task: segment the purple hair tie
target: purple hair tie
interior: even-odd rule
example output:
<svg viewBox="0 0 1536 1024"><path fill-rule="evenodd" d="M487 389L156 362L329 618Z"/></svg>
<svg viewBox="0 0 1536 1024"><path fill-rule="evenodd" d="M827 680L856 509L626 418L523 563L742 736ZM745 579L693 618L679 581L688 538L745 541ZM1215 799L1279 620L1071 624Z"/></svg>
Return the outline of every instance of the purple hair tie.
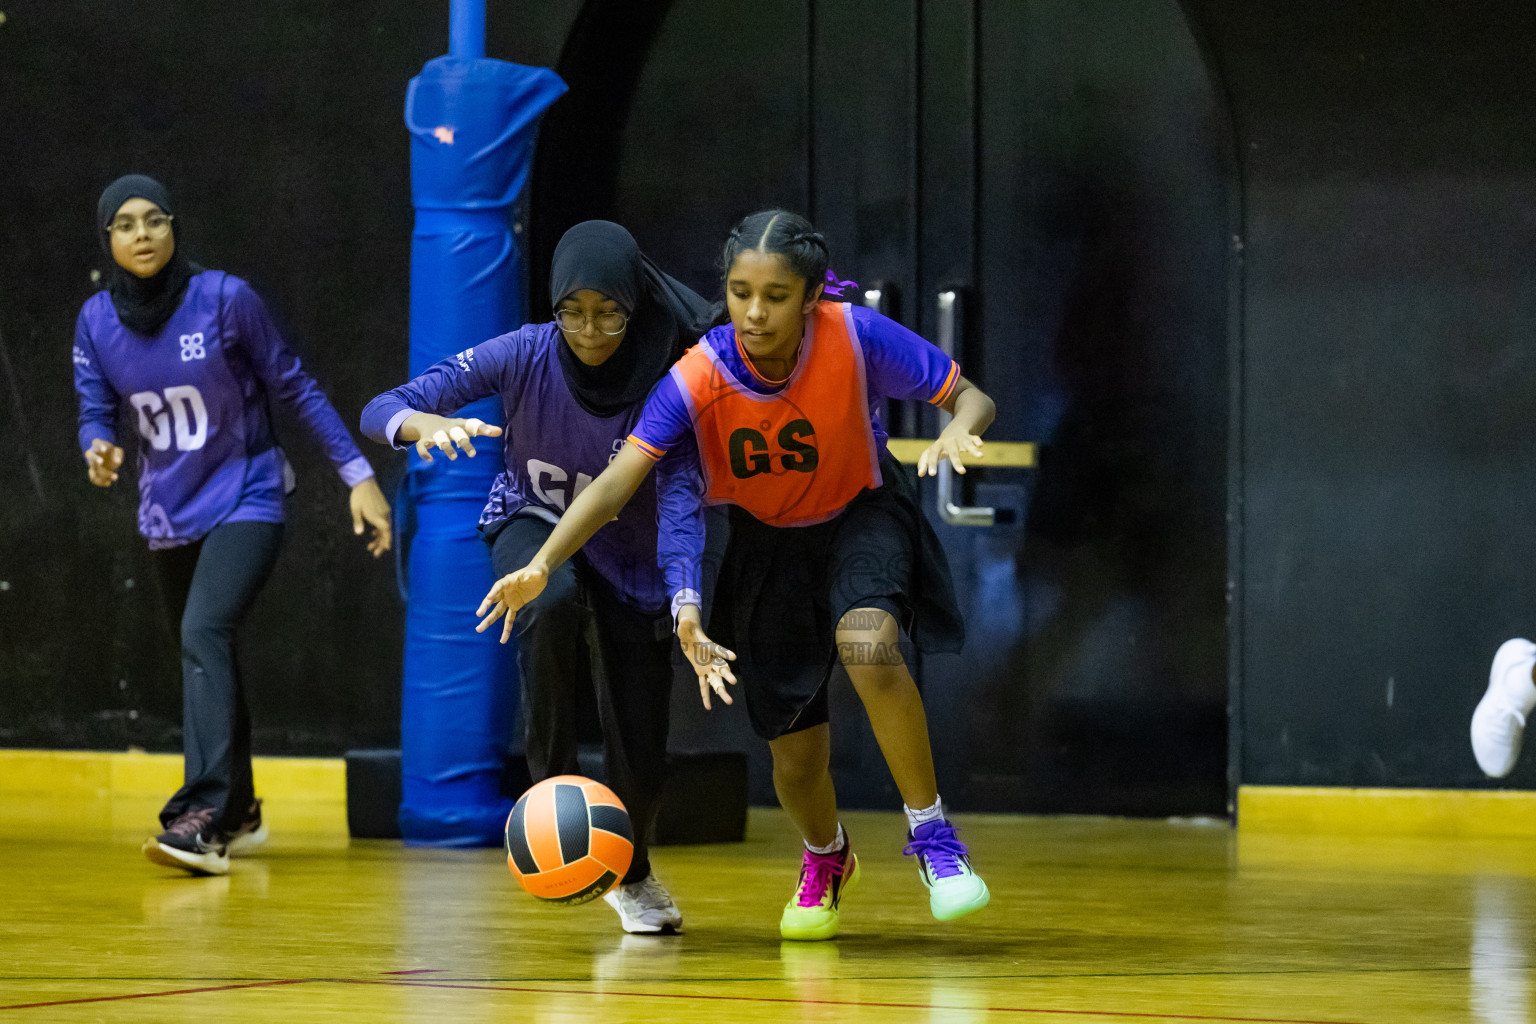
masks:
<svg viewBox="0 0 1536 1024"><path fill-rule="evenodd" d="M849 290L858 288L858 282L850 280L840 280L834 270L828 268L823 290L823 296L834 298L844 298Z"/></svg>

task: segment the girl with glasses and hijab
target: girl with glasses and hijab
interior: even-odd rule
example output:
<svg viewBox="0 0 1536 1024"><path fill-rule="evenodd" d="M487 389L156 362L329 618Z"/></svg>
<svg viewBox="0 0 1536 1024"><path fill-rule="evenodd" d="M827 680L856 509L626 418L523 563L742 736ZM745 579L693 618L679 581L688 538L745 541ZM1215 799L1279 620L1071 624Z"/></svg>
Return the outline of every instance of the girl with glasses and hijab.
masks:
<svg viewBox="0 0 1536 1024"><path fill-rule="evenodd" d="M527 325L442 361L409 383L377 397L363 410L362 431L372 439L401 448L414 444L421 458L475 456L474 436L500 436L502 428L451 415L474 400L499 395L505 419L504 470L495 481L479 523L499 577L521 567L544 544L563 512L623 447L649 392L697 337L710 312L707 302L645 258L627 229L607 221L587 221L568 230L555 250L550 276L554 321ZM577 773L576 687L590 680L596 694L608 782L630 812L636 844L632 865L618 887L606 896L628 933L671 933L681 928L681 914L651 869L645 840L659 807L665 764L671 680L672 594L698 594L698 567L691 536L701 530L696 469L684 458L662 460L656 478L621 514L598 530L576 556L551 575L547 590L518 619L516 629L528 766L533 780ZM679 527L658 531L658 501Z"/></svg>
<svg viewBox="0 0 1536 1024"><path fill-rule="evenodd" d="M80 411L78 436L92 484L107 488L117 481L125 453L116 439L118 411L125 402L138 430L139 525L181 634L185 783L159 814L163 832L143 845L150 861L200 874L226 874L229 854L250 850L266 837L252 783L249 716L233 637L276 562L293 473L273 433L268 404L272 397L289 407L323 448L348 488L354 533L373 527L369 548L376 558L390 547L389 507L369 465L327 398L282 339L260 298L243 279L191 263L183 251L180 220L166 187L144 175L127 175L110 184L99 199L95 226L103 248L114 262L110 287L87 300L77 320L73 359Z"/></svg>

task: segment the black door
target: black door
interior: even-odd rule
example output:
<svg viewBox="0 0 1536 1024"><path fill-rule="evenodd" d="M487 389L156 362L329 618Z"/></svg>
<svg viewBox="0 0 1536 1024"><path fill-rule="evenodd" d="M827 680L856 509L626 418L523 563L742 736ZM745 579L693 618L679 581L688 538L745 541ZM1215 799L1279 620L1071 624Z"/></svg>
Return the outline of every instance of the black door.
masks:
<svg viewBox="0 0 1536 1024"><path fill-rule="evenodd" d="M924 482L924 495L953 567L970 634L964 655L913 658L929 713L942 794L958 809L1164 813L1220 812L1226 804L1225 458L1229 208L1226 124L1195 44L1175 0L917 0L872 4L777 0L745 6L681 0L650 6L652 25L627 86L590 74L573 35L561 60L582 118L552 112L533 196L536 269L565 225L590 215L621 220L657 258L708 294L717 294L713 255L733 219L768 204L806 210L831 241L836 270L862 283L869 300L931 340L950 341L967 374L998 401L992 439L1039 442L1039 468L968 473L952 503L994 510L987 526L950 525L938 512L934 482ZM834 688L834 772L844 805L892 808L897 797L856 697L844 678ZM756 751L755 799L772 802L764 752L733 719L705 719L682 694L674 729L680 745L739 744ZM933 409L888 408L893 433L931 438L940 427ZM625 109L605 157L593 111Z"/></svg>

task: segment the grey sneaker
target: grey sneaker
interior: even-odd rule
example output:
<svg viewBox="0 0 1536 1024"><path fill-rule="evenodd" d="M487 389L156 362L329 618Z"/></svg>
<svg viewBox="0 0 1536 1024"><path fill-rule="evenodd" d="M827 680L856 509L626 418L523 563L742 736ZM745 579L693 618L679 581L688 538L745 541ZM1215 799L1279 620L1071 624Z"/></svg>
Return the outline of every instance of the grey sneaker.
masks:
<svg viewBox="0 0 1536 1024"><path fill-rule="evenodd" d="M199 808L184 813L175 819L160 835L146 841L142 849L148 860L164 866L182 869L198 875L226 875L229 871L226 837L212 826L213 808Z"/></svg>
<svg viewBox="0 0 1536 1024"><path fill-rule="evenodd" d="M623 931L634 934L674 934L681 930L682 916L668 891L652 873L639 882L620 885L603 898L620 915Z"/></svg>
<svg viewBox="0 0 1536 1024"><path fill-rule="evenodd" d="M247 811L241 825L228 836L227 851L230 857L248 855L267 842L269 834L263 822L261 810L262 800L257 798Z"/></svg>

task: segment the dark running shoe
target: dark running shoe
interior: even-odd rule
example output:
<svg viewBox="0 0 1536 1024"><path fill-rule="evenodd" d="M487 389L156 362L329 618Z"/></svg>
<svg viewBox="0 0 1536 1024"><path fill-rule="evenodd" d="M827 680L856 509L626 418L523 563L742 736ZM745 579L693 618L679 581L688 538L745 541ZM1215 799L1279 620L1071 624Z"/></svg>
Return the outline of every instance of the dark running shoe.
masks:
<svg viewBox="0 0 1536 1024"><path fill-rule="evenodd" d="M249 855L267 842L269 835L268 831L262 820L262 799L256 799L247 811L241 824L236 830L228 835L227 851L230 857Z"/></svg>
<svg viewBox="0 0 1536 1024"><path fill-rule="evenodd" d="M226 837L212 825L213 808L198 808L184 813L178 817L158 836L145 842L143 851L147 858L156 864L184 870L200 875L224 875L229 873L229 864Z"/></svg>

